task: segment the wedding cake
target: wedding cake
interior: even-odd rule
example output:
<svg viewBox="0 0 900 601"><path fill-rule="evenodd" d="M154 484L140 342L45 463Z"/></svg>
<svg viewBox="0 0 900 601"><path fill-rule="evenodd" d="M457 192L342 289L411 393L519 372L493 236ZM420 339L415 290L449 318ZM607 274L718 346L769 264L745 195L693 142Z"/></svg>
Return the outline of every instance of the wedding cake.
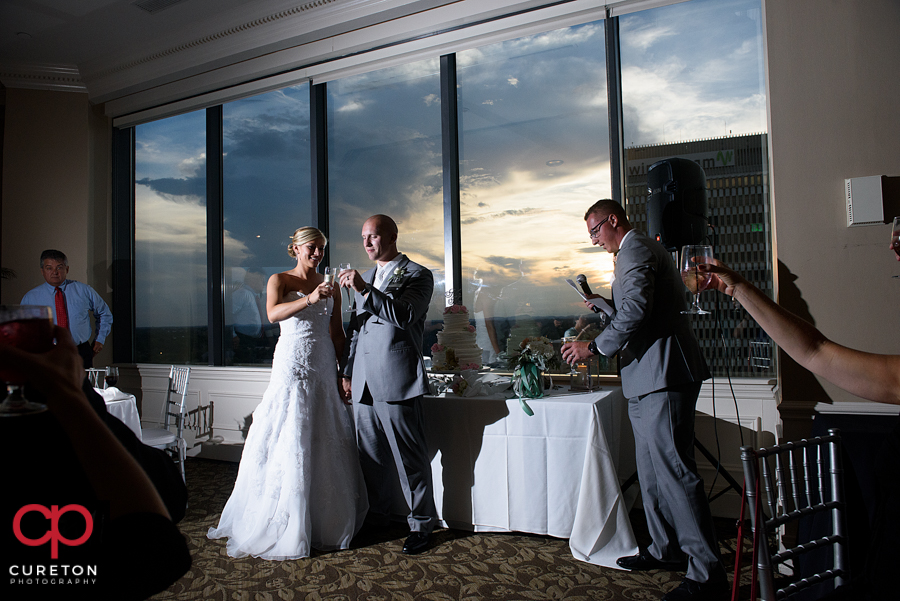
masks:
<svg viewBox="0 0 900 601"><path fill-rule="evenodd" d="M443 318L443 330L437 333L437 343L432 346L432 364L435 369L440 370L453 371L465 369L477 369L481 368L482 351L476 344L475 327L469 324L469 314L467 308L461 305L455 305L445 308Z"/></svg>

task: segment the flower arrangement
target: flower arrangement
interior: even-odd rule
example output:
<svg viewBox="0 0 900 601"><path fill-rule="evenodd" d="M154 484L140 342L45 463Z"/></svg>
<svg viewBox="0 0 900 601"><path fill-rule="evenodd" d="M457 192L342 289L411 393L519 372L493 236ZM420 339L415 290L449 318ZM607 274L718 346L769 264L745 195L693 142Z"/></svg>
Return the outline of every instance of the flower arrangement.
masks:
<svg viewBox="0 0 900 601"><path fill-rule="evenodd" d="M449 306L445 307L442 314L447 314L468 313L467 307L463 305L457 305L456 304Z"/></svg>
<svg viewBox="0 0 900 601"><path fill-rule="evenodd" d="M521 342L519 352L509 358L508 367L513 370L512 387L519 400L520 406L527 415L533 416L533 411L525 401L524 398L541 398L543 394L543 378L540 372L560 366L560 361L549 339L543 336L526 338Z"/></svg>
<svg viewBox="0 0 900 601"><path fill-rule="evenodd" d="M543 336L525 338L520 344L519 352L509 357L508 362L508 368L513 369L522 367L525 363L533 363L542 371L558 368L560 365L560 357L555 352L550 340Z"/></svg>
<svg viewBox="0 0 900 601"><path fill-rule="evenodd" d="M453 392L459 396L465 396L465 391L469 388L469 384L466 379L460 376L455 376L451 387Z"/></svg>

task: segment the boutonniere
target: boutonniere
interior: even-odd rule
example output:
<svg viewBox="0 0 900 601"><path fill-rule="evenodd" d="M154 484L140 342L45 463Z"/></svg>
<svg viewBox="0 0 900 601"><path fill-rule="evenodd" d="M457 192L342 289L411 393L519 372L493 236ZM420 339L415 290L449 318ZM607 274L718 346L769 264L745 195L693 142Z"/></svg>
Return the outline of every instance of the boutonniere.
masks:
<svg viewBox="0 0 900 601"><path fill-rule="evenodd" d="M406 267L397 267L387 285L396 285L402 282L407 273Z"/></svg>

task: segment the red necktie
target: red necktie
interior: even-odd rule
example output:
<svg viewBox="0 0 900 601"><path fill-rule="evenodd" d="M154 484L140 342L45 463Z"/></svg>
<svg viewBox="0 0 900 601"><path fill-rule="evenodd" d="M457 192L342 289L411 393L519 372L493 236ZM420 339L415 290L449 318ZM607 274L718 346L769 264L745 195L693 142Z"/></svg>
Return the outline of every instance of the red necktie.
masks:
<svg viewBox="0 0 900 601"><path fill-rule="evenodd" d="M68 329L68 319L65 296L62 290L58 287L56 287L55 298L55 304L57 320L57 325L64 328Z"/></svg>

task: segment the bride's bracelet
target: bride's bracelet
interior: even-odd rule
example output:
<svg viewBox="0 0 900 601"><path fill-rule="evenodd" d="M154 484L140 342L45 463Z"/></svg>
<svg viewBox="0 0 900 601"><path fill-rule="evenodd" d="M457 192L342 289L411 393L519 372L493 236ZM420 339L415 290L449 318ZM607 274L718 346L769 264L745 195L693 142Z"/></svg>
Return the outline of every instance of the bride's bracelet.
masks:
<svg viewBox="0 0 900 601"><path fill-rule="evenodd" d="M316 303L310 303L309 298L309 296L306 296L307 303L307 307L311 306L313 304L317 304L318 300Z"/></svg>

